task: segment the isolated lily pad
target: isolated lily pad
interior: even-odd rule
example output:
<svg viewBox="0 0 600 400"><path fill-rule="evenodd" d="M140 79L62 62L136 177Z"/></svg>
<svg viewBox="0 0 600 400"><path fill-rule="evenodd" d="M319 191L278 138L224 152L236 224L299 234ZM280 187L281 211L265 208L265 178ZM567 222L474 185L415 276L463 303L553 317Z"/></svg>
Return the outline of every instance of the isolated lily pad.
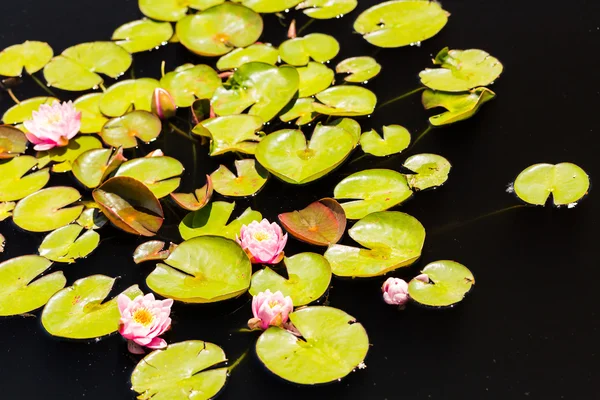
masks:
<svg viewBox="0 0 600 400"><path fill-rule="evenodd" d="M390 125L388 126L383 126L383 138L373 129L370 131L363 133L360 140L361 147L364 152L370 154L380 157L388 156L394 154L399 153L408 148L411 140L411 135L407 129L399 125Z"/></svg>
<svg viewBox="0 0 600 400"><path fill-rule="evenodd" d="M240 232L242 225L248 225L254 221L258 221L262 220L262 214L248 207L240 216L228 223L235 207L235 203L230 203L217 201L210 203L200 210L187 214L179 225L179 231L183 239L186 240L196 237L209 235L220 236L233 240Z"/></svg>
<svg viewBox="0 0 600 400"><path fill-rule="evenodd" d="M300 126L305 125L315 120L319 114L313 110L314 99L310 98L298 98L291 109L284 114L280 115L280 120L284 122L291 122L293 119L295 125Z"/></svg>
<svg viewBox="0 0 600 400"><path fill-rule="evenodd" d="M165 248L166 244L165 242L156 240L153 240L143 243L136 248L133 255L134 262L138 264L142 262L158 260L165 260L177 246L171 243L169 247Z"/></svg>
<svg viewBox="0 0 600 400"><path fill-rule="evenodd" d="M34 97L23 101L7 110L2 117L2 121L6 124L11 124L13 125L20 124L32 118L33 111L37 111L42 104L51 105L54 101L58 101L58 99L51 97Z"/></svg>
<svg viewBox="0 0 600 400"><path fill-rule="evenodd" d="M166 349L154 351L138 363L131 376L132 390L139 394L138 399L203 400L213 399L222 389L226 383L228 374L227 367L215 368L228 360L224 352L218 345L198 340L190 340L169 345Z"/></svg>
<svg viewBox="0 0 600 400"><path fill-rule="evenodd" d="M133 148L138 146L138 139L146 143L153 141L159 136L162 129L162 124L159 118L150 112L144 111L134 111L120 117L114 118L108 121L104 126L100 134L105 143L113 147Z"/></svg>
<svg viewBox="0 0 600 400"><path fill-rule="evenodd" d="M249 154L254 154L258 141L262 140L257 132L263 127L263 122L261 118L257 116L247 115L229 115L208 119L203 121L192 130L192 133L211 138L210 155L213 156L220 155L231 151Z"/></svg>
<svg viewBox="0 0 600 400"><path fill-rule="evenodd" d="M550 195L552 194L554 204L558 206L575 203L587 194L590 186L590 182L589 177L583 169L576 165L571 163L560 163L555 165L543 163L541 164L535 164L522 171L517 177L514 184L514 190L518 197L527 203L537 205L545 205Z"/></svg>
<svg viewBox="0 0 600 400"><path fill-rule="evenodd" d="M103 74L115 79L120 76L131 66L132 57L126 50L112 42L91 42L76 45L67 49L60 55L53 58L44 68L44 76L49 86L53 86L60 89L72 91L82 91L97 87L103 83L103 78L98 74Z"/></svg>
<svg viewBox="0 0 600 400"><path fill-rule="evenodd" d="M94 188L98 186L127 159L123 155L122 146L117 149L100 149L90 150L80 155L72 164L72 171L77 180L89 188Z"/></svg>
<svg viewBox="0 0 600 400"><path fill-rule="evenodd" d="M170 40L174 33L172 25L167 22L156 22L146 19L141 19L124 24L115 30L111 39L118 45L122 47L130 53L142 52L154 49L166 44Z"/></svg>
<svg viewBox="0 0 600 400"><path fill-rule="evenodd" d="M467 93L461 93L459 94L440 92L429 90L423 91L422 100L425 109L440 107L446 108L448 111L438 115L429 118L430 123L434 126L439 126L449 124L467 119L474 115L483 104L491 100L495 97L495 93L484 87L474 89Z"/></svg>
<svg viewBox="0 0 600 400"><path fill-rule="evenodd" d="M379 74L382 67L374 58L366 56L359 57L355 57L346 59L340 62L336 67L336 72L349 74L343 78L348 82L359 83L368 81Z"/></svg>
<svg viewBox="0 0 600 400"><path fill-rule="evenodd" d="M314 245L323 246L328 246L338 242L344 234L346 226L346 218L344 210L338 202L330 198L324 198L311 204L302 210L279 214L279 219L283 226L291 235L300 240Z"/></svg>
<svg viewBox="0 0 600 400"><path fill-rule="evenodd" d="M354 10L358 4L358 0L304 0L295 9L302 9L307 16L317 19L323 19L340 18Z"/></svg>
<svg viewBox="0 0 600 400"><path fill-rule="evenodd" d="M409 282L408 291L411 299L421 304L434 307L448 307L460 302L471 289L475 282L473 275L470 270L463 265L453 261L445 260L429 263L421 272L428 275L429 279L427 283L417 279L413 279Z"/></svg>
<svg viewBox="0 0 600 400"><path fill-rule="evenodd" d="M334 77L335 75L333 71L323 64L316 62L309 62L307 66L296 68L300 77L299 86L299 97L309 97L318 93L328 88L334 81Z"/></svg>
<svg viewBox="0 0 600 400"><path fill-rule="evenodd" d="M482 50L475 49L465 50L451 50L444 48L438 54L433 62L442 68L431 69L427 68L419 74L422 83L431 89L452 92L461 92L481 86L486 86L492 83L499 77L503 70L503 65L494 57Z"/></svg>
<svg viewBox="0 0 600 400"><path fill-rule="evenodd" d="M49 163L53 162L52 171L56 173L61 173L71 171L73 162L82 154L90 150L103 148L100 140L93 136L87 135L79 135L69 141L67 146L53 148L46 152L38 153L38 167L44 167Z"/></svg>
<svg viewBox="0 0 600 400"><path fill-rule="evenodd" d="M158 264L156 268L147 278L146 282L149 288L162 296L176 300L191 303L208 303L220 301L239 296L249 289L252 270L252 266L246 254L238 244L231 240L215 236L203 236L188 240L180 244L164 262L169 265Z"/></svg>
<svg viewBox="0 0 600 400"><path fill-rule="evenodd" d="M101 99L100 104L100 109L103 114L110 117L118 117L123 115L132 110L151 111L151 100L154 90L160 86L159 81L151 78L142 78L140 79L131 79L122 81L115 84L108 88Z"/></svg>
<svg viewBox="0 0 600 400"><path fill-rule="evenodd" d="M171 193L170 195L173 200L182 208L191 211L195 211L199 210L208 204L213 194L213 186L211 177L207 174L207 182L202 188L194 190L194 193Z"/></svg>
<svg viewBox="0 0 600 400"><path fill-rule="evenodd" d="M269 174L262 166L256 165L255 160L251 159L235 160L237 176L224 165L220 165L218 169L211 174L211 178L215 191L225 196L236 197L243 197L252 196L259 192L266 183L268 178Z"/></svg>
<svg viewBox="0 0 600 400"><path fill-rule="evenodd" d="M188 9L203 10L222 3L225 1L223 0L188 0L184 1L180 0L139 0L140 11L145 15L153 19L161 21L168 21L175 22L186 16Z"/></svg>
<svg viewBox="0 0 600 400"><path fill-rule="evenodd" d="M25 152L27 148L28 140L22 131L9 125L0 125L0 159L7 159L15 157Z"/></svg>
<svg viewBox="0 0 600 400"><path fill-rule="evenodd" d="M308 64L311 59L320 63L326 62L334 58L339 52L340 46L337 40L333 37L329 35L318 33L314 33L303 37L292 38L282 43L279 48L279 53L282 60L287 63L294 66L303 66Z"/></svg>
<svg viewBox="0 0 600 400"><path fill-rule="evenodd" d="M341 310L332 307L312 306L295 311L288 316L302 337L298 337L286 330L278 327L272 327L261 334L256 344L256 353L261 362L274 374L288 381L299 384L309 385L320 384L337 381L354 371L364 360L369 349L369 340L364 327L351 316Z"/></svg>
<svg viewBox="0 0 600 400"><path fill-rule="evenodd" d="M445 183L448 177L451 167L450 162L443 157L435 154L424 153L411 156L405 162L403 166L416 174L406 175L409 185L412 189L417 191L439 186Z"/></svg>
<svg viewBox="0 0 600 400"><path fill-rule="evenodd" d="M87 230L84 234L80 236L84 228L77 224L71 224L58 229L48 234L42 242L38 250L39 254L44 257L55 262L72 263L79 258L85 258L94 250L98 247L100 240L100 235L96 232L92 230Z"/></svg>
<svg viewBox="0 0 600 400"><path fill-rule="evenodd" d="M48 301L42 313L41 319L43 327L53 336L75 339L91 339L108 335L118 330L120 317L116 296L109 301L102 303L109 294L116 279L101 275L93 275L75 281L73 285L58 292ZM143 294L136 285L126 289L123 293L132 299Z"/></svg>
<svg viewBox="0 0 600 400"><path fill-rule="evenodd" d="M227 70L232 70L240 67L244 64L251 62L260 62L275 65L278 61L279 54L278 49L269 44L261 43L256 43L247 47L235 49L229 53L221 57L216 64L217 69L222 71Z"/></svg>
<svg viewBox="0 0 600 400"><path fill-rule="evenodd" d="M216 89L222 86L222 82L216 71L207 65L201 65L185 64L164 75L160 82L161 86L172 95L175 102L178 107L190 107L196 99L210 99L213 95Z"/></svg>
<svg viewBox="0 0 600 400"><path fill-rule="evenodd" d="M291 9L298 4L302 0L233 0L234 2L241 3L245 6L250 8L259 13L275 13L280 12Z"/></svg>
<svg viewBox="0 0 600 400"><path fill-rule="evenodd" d="M134 178L147 186L158 199L168 195L179 187L181 179L179 177L183 172L184 169L182 164L174 158L165 156L159 156L161 157L139 158L128 161L122 164L117 171L115 176L124 176Z"/></svg>
<svg viewBox="0 0 600 400"><path fill-rule="evenodd" d="M75 108L82 113L80 132L84 134L97 133L101 131L104 124L108 121L107 117L103 115L100 109L100 101L103 97L103 93L92 93L82 96L74 101Z"/></svg>
<svg viewBox="0 0 600 400"><path fill-rule="evenodd" d="M284 278L272 269L268 267L260 270L253 274L249 293L254 296L261 292L268 290L272 292L280 291L286 296L290 296L293 301L293 305L296 307L308 304L319 299L328 289L332 275L329 263L324 257L319 254L307 252L284 258L284 262L289 279Z"/></svg>
<svg viewBox="0 0 600 400"><path fill-rule="evenodd" d="M449 13L442 9L440 4L434 1L424 0L397 0L380 3L371 7L359 15L354 24L354 29L370 43L378 47L391 48L400 47L419 43L434 36L446 25Z"/></svg>
<svg viewBox="0 0 600 400"><path fill-rule="evenodd" d="M18 257L0 263L0 316L6 316L17 315L33 311L43 306L57 292L65 286L66 280L61 270L57 271L34 280L39 275L49 268L52 264L52 262L42 257L35 255L27 255Z"/></svg>
<svg viewBox="0 0 600 400"><path fill-rule="evenodd" d="M377 103L377 98L375 94L369 90L360 86L345 85L331 87L317 94L316 97L320 103L313 104L314 110L322 114L337 116L353 116L368 115L373 112Z"/></svg>
<svg viewBox="0 0 600 400"><path fill-rule="evenodd" d="M12 216L12 212L17 204L14 202L0 202L0 222L3 221Z"/></svg>
<svg viewBox="0 0 600 400"><path fill-rule="evenodd" d="M48 183L50 176L47 168L34 172L28 174L28 172L37 167L37 161L34 157L28 156L20 156L8 160L0 161L0 202L13 201L19 200L41 189Z"/></svg>
<svg viewBox="0 0 600 400"><path fill-rule="evenodd" d="M48 43L37 41L25 41L24 43L11 46L5 49L0 52L0 75L12 77L17 77L22 75L24 68L30 75L42 69L52 58L54 54L52 49Z"/></svg>
<svg viewBox="0 0 600 400"><path fill-rule="evenodd" d="M420 257L425 238L425 229L417 219L405 213L390 211L371 213L359 221L348 231L351 238L366 248L361 248L336 244L329 247L324 256L330 262L333 272L336 276L353 277L371 277L383 275L400 267L411 265Z"/></svg>
<svg viewBox="0 0 600 400"><path fill-rule="evenodd" d="M54 230L69 224L77 219L83 210L83 205L71 205L81 198L80 194L75 188L60 186L55 186L38 191L26 197L17 203L13 213L13 220L17 226L23 229L34 232L45 232Z"/></svg>

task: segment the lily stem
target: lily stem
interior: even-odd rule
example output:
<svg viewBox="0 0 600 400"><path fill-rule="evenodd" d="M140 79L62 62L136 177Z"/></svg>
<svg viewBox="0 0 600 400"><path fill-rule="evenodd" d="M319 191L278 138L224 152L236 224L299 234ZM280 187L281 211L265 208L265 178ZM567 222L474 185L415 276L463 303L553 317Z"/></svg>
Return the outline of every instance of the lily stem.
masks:
<svg viewBox="0 0 600 400"><path fill-rule="evenodd" d="M515 205L491 212L463 222L459 222L451 223L436 229L432 230L432 235L443 233L448 231L460 228L483 219L495 216L509 211L515 209L523 208L528 206L524 204L518 204L520 205Z"/></svg>
<svg viewBox="0 0 600 400"><path fill-rule="evenodd" d="M45 84L38 78L34 75L32 74L30 75L34 82L39 86L47 93L54 97L57 97L57 95Z"/></svg>
<svg viewBox="0 0 600 400"><path fill-rule="evenodd" d="M7 89L7 92L11 98L16 104L20 104L20 100L16 97L12 90L13 89Z"/></svg>
<svg viewBox="0 0 600 400"><path fill-rule="evenodd" d="M297 29L297 35L299 35L315 21L315 19L311 18L308 22L303 25L298 31Z"/></svg>
<svg viewBox="0 0 600 400"><path fill-rule="evenodd" d="M247 349L232 365L228 367L228 373L231 373L247 356L249 352L249 349Z"/></svg>
<svg viewBox="0 0 600 400"><path fill-rule="evenodd" d="M172 123L170 122L168 122L169 126L172 130L173 131L191 141L195 143L198 141L192 137L187 133Z"/></svg>
<svg viewBox="0 0 600 400"><path fill-rule="evenodd" d="M418 135L410 147L412 147L416 145L423 137L433 129L432 125L428 125L428 127Z"/></svg>
<svg viewBox="0 0 600 400"><path fill-rule="evenodd" d="M427 88L425 87L420 87L418 88L403 94L399 96L389 100L378 106L377 109L380 109L388 105L405 98L410 96L423 90Z"/></svg>

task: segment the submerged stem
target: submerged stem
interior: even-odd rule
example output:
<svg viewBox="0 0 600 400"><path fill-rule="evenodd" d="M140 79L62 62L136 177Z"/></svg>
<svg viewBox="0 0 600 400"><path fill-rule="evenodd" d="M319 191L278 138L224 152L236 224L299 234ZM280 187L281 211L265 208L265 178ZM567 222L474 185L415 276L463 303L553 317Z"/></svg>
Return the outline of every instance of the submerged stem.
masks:
<svg viewBox="0 0 600 400"><path fill-rule="evenodd" d="M423 137L433 129L433 127L432 125L428 125L428 127L418 135L410 147L412 147L418 143Z"/></svg>
<svg viewBox="0 0 600 400"><path fill-rule="evenodd" d="M297 30L296 34L298 35L300 34L307 28L316 20L312 18L308 21L308 22L304 24L301 28Z"/></svg>
<svg viewBox="0 0 600 400"><path fill-rule="evenodd" d="M12 90L13 89L7 89L7 92L11 98L16 104L20 104L20 103L19 99L15 96Z"/></svg>
<svg viewBox="0 0 600 400"><path fill-rule="evenodd" d="M431 234L433 235L443 233L455 229L463 227L467 225L489 217L495 216L509 211L515 209L526 207L529 206L524 204L520 204L508 207L485 214L466 221L462 222L451 223L441 227L433 230Z"/></svg>
<svg viewBox="0 0 600 400"><path fill-rule="evenodd" d="M198 141L192 137L187 133L172 123L170 122L168 122L169 127L175 132L181 136L182 136L191 141L195 143Z"/></svg>
<svg viewBox="0 0 600 400"><path fill-rule="evenodd" d="M40 86L43 90L49 94L54 97L57 97L57 95L46 85L34 75L32 74L30 75L34 82Z"/></svg>
<svg viewBox="0 0 600 400"><path fill-rule="evenodd" d="M413 90L405 93L399 96L389 100L378 106L377 109L380 109L386 106L402 99L408 97L425 89L427 88L425 87L420 87L418 88Z"/></svg>
<svg viewBox="0 0 600 400"><path fill-rule="evenodd" d="M228 367L228 372L229 374L245 359L248 354L250 349L247 349L232 365Z"/></svg>

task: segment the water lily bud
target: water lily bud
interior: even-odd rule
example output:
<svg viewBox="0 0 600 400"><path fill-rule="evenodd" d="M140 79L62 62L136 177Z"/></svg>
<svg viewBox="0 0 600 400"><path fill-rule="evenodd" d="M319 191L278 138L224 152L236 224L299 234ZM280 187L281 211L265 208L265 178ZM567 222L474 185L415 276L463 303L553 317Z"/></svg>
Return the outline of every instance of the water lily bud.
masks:
<svg viewBox="0 0 600 400"><path fill-rule="evenodd" d="M160 88L154 90L152 97L151 108L152 112L162 119L167 119L171 118L175 116L177 107L173 98L167 90Z"/></svg>
<svg viewBox="0 0 600 400"><path fill-rule="evenodd" d="M429 283L430 282L429 278L427 274L421 274L417 276L414 279L421 281L425 283Z"/></svg>
<svg viewBox="0 0 600 400"><path fill-rule="evenodd" d="M270 326L277 326L281 327L287 323L289 314L293 311L293 303L291 297L283 295L281 291L273 293L268 288L265 292L261 292L253 297L252 306L252 310L254 317L247 322L250 329L266 329Z"/></svg>
<svg viewBox="0 0 600 400"><path fill-rule="evenodd" d="M119 311L121 316L120 321L119 331L122 336L129 340L128 347L129 351L135 354L140 354L141 351L140 346L147 347L151 349L161 349L167 346L166 340L158 337L171 327L171 322L170 313L173 300L169 299L165 300L155 300L154 294L141 295L132 300L128 296L121 294L117 299Z"/></svg>
<svg viewBox="0 0 600 400"><path fill-rule="evenodd" d="M77 111L72 101L60 103L55 100L52 105L42 104L37 111L33 111L31 119L24 122L24 125L27 130L26 135L27 139L34 145L34 149L38 151L45 151L57 147L67 146L69 142L80 130L82 113Z"/></svg>
<svg viewBox="0 0 600 400"><path fill-rule="evenodd" d="M384 283L382 287L383 298L386 303L392 305L404 306L408 302L409 298L408 291L408 284L404 280L397 278L388 278Z"/></svg>
<svg viewBox="0 0 600 400"><path fill-rule="evenodd" d="M282 260L284 255L283 250L287 242L287 234L284 235L280 226L275 223L269 223L268 219L264 219L260 222L254 221L247 226L243 225L241 229L239 237L236 237L236 240L249 257L252 263L258 263L275 264Z"/></svg>

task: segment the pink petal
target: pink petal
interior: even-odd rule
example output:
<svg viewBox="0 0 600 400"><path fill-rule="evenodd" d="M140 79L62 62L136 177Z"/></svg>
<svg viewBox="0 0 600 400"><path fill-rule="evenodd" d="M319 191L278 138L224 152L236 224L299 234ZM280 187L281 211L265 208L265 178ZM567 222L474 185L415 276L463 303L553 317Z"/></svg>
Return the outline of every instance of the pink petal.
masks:
<svg viewBox="0 0 600 400"><path fill-rule="evenodd" d="M142 346L139 345L133 341L132 340L128 340L127 344L128 350L130 353L135 354L145 354L145 352Z"/></svg>
<svg viewBox="0 0 600 400"><path fill-rule="evenodd" d="M167 347L167 343L164 339L158 338L154 338L150 343L145 346L151 349L162 349L166 347Z"/></svg>

